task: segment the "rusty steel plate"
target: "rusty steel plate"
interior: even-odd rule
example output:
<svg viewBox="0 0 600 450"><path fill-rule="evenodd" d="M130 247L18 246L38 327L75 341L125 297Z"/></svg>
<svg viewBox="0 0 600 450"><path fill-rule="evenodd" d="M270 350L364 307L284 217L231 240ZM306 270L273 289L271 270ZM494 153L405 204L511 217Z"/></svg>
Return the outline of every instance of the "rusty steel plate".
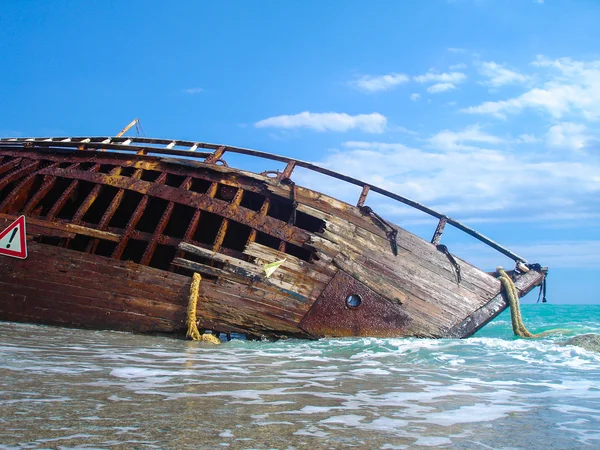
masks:
<svg viewBox="0 0 600 450"><path fill-rule="evenodd" d="M327 286L299 324L300 328L314 337L349 337L354 336L393 337L402 336L410 323L412 319L399 305L392 303L346 273L340 270ZM360 306L351 306L357 302L355 297L347 303L348 296L358 296L360 300Z"/></svg>

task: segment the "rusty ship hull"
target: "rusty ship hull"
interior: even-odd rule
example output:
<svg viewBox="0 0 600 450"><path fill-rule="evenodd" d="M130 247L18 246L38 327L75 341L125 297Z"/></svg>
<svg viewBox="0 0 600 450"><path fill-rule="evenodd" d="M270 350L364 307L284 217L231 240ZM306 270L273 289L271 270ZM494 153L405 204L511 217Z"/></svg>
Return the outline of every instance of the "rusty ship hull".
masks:
<svg viewBox="0 0 600 450"><path fill-rule="evenodd" d="M196 142L141 138L98 138L0 139L0 229L7 226L20 215L26 216L28 257L21 260L0 256L0 320L183 336L192 274L202 275L197 311L198 327L218 333L242 333L252 338L373 336L380 337L468 337L508 307L498 279L451 254L440 242L445 225L451 224L515 260L523 270L511 272L520 296L543 283L545 271L465 226L422 205L376 187L305 162L257 151ZM375 191L440 219L431 241L426 241L391 223L367 206L369 191ZM293 171L299 166L363 187L355 206L293 183ZM243 154L285 164L283 171L256 173L226 166L225 157L228 153ZM265 264L283 261L271 276L266 277Z"/></svg>

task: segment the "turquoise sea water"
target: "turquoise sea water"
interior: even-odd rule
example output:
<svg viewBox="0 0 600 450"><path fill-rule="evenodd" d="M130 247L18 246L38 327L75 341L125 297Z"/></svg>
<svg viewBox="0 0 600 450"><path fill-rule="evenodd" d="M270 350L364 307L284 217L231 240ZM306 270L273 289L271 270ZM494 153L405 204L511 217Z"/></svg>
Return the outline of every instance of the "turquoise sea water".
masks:
<svg viewBox="0 0 600 450"><path fill-rule="evenodd" d="M375 449L426 448L506 449L510 448L545 449L600 448L600 355L574 346L559 346L558 342L576 334L600 333L600 306L524 305L522 318L532 332L554 328L569 329L571 333L536 340L514 339L507 311L472 338L461 340L373 339L333 339L310 342L293 340L274 342L231 341L220 346L121 333L65 329L0 322L0 448L221 448L244 449L356 448Z"/></svg>

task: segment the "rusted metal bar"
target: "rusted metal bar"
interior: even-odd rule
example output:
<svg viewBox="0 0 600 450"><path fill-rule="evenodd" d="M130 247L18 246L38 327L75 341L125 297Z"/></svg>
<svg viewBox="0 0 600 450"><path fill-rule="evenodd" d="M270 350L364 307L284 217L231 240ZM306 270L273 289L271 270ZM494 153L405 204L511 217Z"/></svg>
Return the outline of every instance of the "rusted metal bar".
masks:
<svg viewBox="0 0 600 450"><path fill-rule="evenodd" d="M149 242L141 259L140 264L147 265L149 264L155 251L160 238L166 227L172 215L175 203L170 200L153 234L152 238ZM188 177L181 183L180 188L188 190L192 182L192 177Z"/></svg>
<svg viewBox="0 0 600 450"><path fill-rule="evenodd" d="M113 252L112 257L119 260L122 256L126 246L137 223L140 219L147 205L149 198L147 195L143 196L138 205L134 211L120 240Z"/></svg>
<svg viewBox="0 0 600 450"><path fill-rule="evenodd" d="M85 214L89 209L93 203L96 199L103 185L96 184L92 189L75 213L71 221L72 222L77 224L81 222ZM116 167L108 174L111 176L119 174L121 170L121 167ZM91 173L95 174L101 165L97 164L98 168ZM80 173L86 173L84 172L77 172ZM63 172L66 172L63 168Z"/></svg>
<svg viewBox="0 0 600 450"><path fill-rule="evenodd" d="M220 249L225 237L228 227L229 223L229 219L223 219L220 227L216 236L213 246L213 251L217 251ZM240 188L237 191L231 203L233 208L237 207L241 202L244 192L244 190Z"/></svg>
<svg viewBox="0 0 600 450"><path fill-rule="evenodd" d="M63 169L53 168L40 170L39 174L51 174L68 178L75 178L91 182L100 185L107 185L130 190L154 197L204 210L234 221L245 224L260 231L267 233L276 238L301 246L309 239L309 234L304 230L269 216L262 216L253 211L242 206L233 205L226 201L214 198L209 195L190 191L182 191L178 188L158 183L153 183L142 180L134 180L128 177L78 171L67 171Z"/></svg>
<svg viewBox="0 0 600 450"><path fill-rule="evenodd" d="M5 173L11 170L20 165L22 158L16 158L12 160L7 162L0 165L0 175Z"/></svg>
<svg viewBox="0 0 600 450"><path fill-rule="evenodd" d="M357 203L357 207L359 207L359 208L363 206L365 202L370 189L371 188L367 185L364 185L361 192L359 199Z"/></svg>
<svg viewBox="0 0 600 450"><path fill-rule="evenodd" d="M35 194L31 198L28 202L23 209L23 214L28 215L32 213L36 207L43 197L47 195L57 181L57 177L49 175L45 175L43 183Z"/></svg>
<svg viewBox="0 0 600 450"><path fill-rule="evenodd" d="M73 180L69 185L63 192L59 198L54 204L48 212L47 217L51 220L55 218L58 215L68 199L72 196L79 183L79 180Z"/></svg>
<svg viewBox="0 0 600 450"><path fill-rule="evenodd" d="M196 209L192 218L184 235L183 241L188 242L192 242L194 236L196 232L201 216L201 209ZM212 182L205 194L212 198L215 196L218 189L218 182ZM184 257L184 252L179 249L176 253L176 257ZM173 271L174 267L172 264L169 270Z"/></svg>
<svg viewBox="0 0 600 450"><path fill-rule="evenodd" d="M41 162L42 161L36 160L21 167L0 180L0 190L5 188L9 184L34 171L37 169Z"/></svg>
<svg viewBox="0 0 600 450"><path fill-rule="evenodd" d="M123 198L125 193L125 189L119 189L113 198L110 204L104 213L98 225L98 229L103 230L107 229L110 222L117 210ZM89 253L94 253L99 245L99 240L95 239L89 243L86 250ZM141 179L141 175L143 174L143 169L138 169L132 174L131 178L136 179Z"/></svg>
<svg viewBox="0 0 600 450"><path fill-rule="evenodd" d="M296 165L296 162L297 161L293 160L288 162L284 170L279 174L277 178L279 181L284 180L290 179L293 171Z"/></svg>
<svg viewBox="0 0 600 450"><path fill-rule="evenodd" d="M0 212L7 212L13 209L21 209L23 203L25 202L28 192L33 184L37 173L30 173L19 183L0 205ZM54 163L49 166L49 168L53 168L58 167L59 163Z"/></svg>
<svg viewBox="0 0 600 450"><path fill-rule="evenodd" d="M141 218L146 208L149 199L149 195L144 195L141 199L129 220L126 228L118 244L113 252L112 257L119 260L122 256L126 246L138 222ZM168 174L162 173L154 183L157 184L163 184Z"/></svg>
<svg viewBox="0 0 600 450"><path fill-rule="evenodd" d="M258 214L261 217L266 217L270 206L270 198L266 197L263 202L259 211ZM247 245L248 245L253 242L255 242L257 234L257 230L256 229L252 229L250 233L247 241Z"/></svg>
<svg viewBox="0 0 600 450"><path fill-rule="evenodd" d="M447 218L446 217L442 217L439 221L435 231L431 240L432 245L438 245L443 233L445 226L447 222Z"/></svg>
<svg viewBox="0 0 600 450"><path fill-rule="evenodd" d="M213 153L208 155L204 161L206 163L212 164L216 164L222 157L226 150L226 146L219 146Z"/></svg>

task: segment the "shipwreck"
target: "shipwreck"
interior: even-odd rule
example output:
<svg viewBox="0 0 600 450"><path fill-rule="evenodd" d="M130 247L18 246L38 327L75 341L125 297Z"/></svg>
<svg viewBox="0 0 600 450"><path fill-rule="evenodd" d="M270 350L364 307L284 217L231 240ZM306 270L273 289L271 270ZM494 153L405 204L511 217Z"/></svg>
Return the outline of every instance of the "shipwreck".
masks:
<svg viewBox="0 0 600 450"><path fill-rule="evenodd" d="M520 297L545 282L546 268L533 264L463 224L425 206L378 187L307 162L254 150L200 142L119 136L111 137L12 138L0 140L0 230L25 215L28 256L22 260L0 255L0 320L183 336L186 331L186 317L193 275L201 274L196 311L197 328L219 334L241 333L251 338L312 338L345 336L463 338L473 334L507 307L507 299L496 276L481 270L453 254L440 242L445 226L453 226L515 261L515 269L509 272ZM440 220L429 242L386 220L383 211L375 211L368 206L370 191L424 212ZM298 166L360 187L362 191L354 206L294 183L294 171ZM230 154L246 155L262 162L277 161L284 170L257 173L228 166L225 159Z"/></svg>

